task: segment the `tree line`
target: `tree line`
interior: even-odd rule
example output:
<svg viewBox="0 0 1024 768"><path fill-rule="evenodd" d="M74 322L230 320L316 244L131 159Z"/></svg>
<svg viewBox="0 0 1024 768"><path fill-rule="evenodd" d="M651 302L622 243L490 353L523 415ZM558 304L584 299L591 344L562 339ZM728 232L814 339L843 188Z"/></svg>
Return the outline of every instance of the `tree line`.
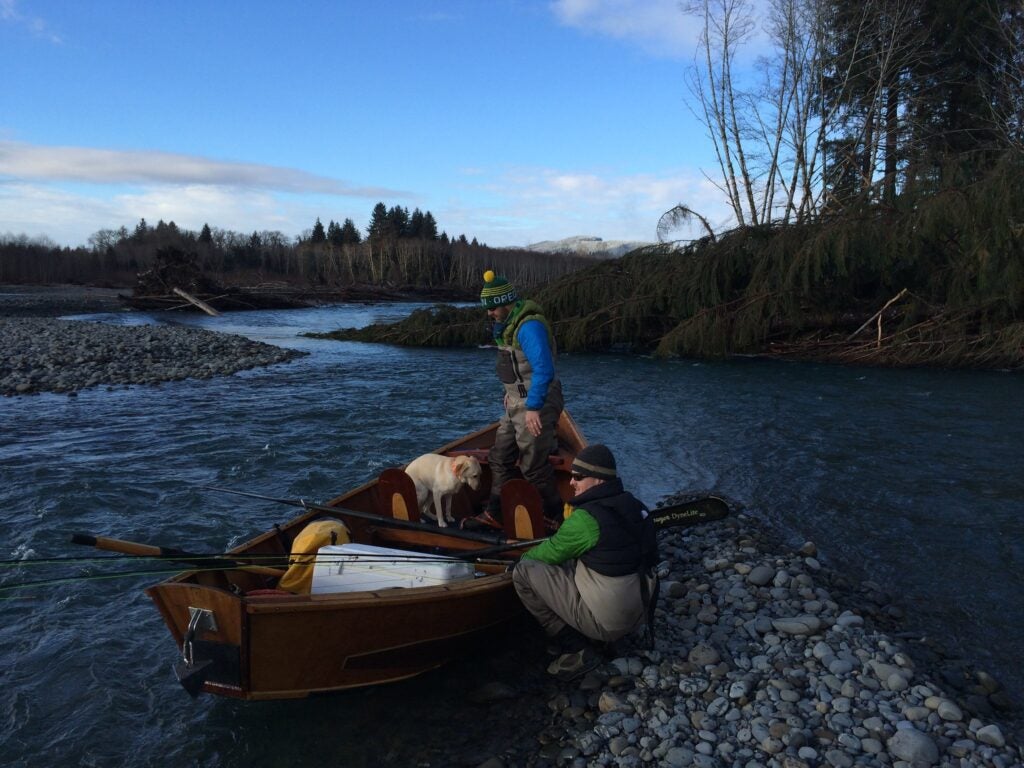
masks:
<svg viewBox="0 0 1024 768"><path fill-rule="evenodd" d="M893 206L902 195L917 198L938 193L952 179L982 180L1008 151L1024 148L1024 4L997 0L768 0L766 5L749 0L688 0L682 10L698 23L701 37L687 76L692 111L704 124L718 164L714 178L740 227L807 223L879 206ZM671 241L681 222L698 220L711 238L718 233L697 207L682 201L660 221L661 239ZM754 77L744 65L756 50L761 52Z"/></svg>
<svg viewBox="0 0 1024 768"><path fill-rule="evenodd" d="M60 247L47 238L30 238L24 235L0 235L0 283L84 283L122 287L134 285L137 274L152 267L156 259L177 253L187 255L206 274L224 284L246 286L281 283L305 289L331 289L357 284L419 288L451 288L471 294L478 290L484 269L493 269L520 285L537 286L591 262L586 257L548 254L513 248L492 248L462 234L452 238L440 228L431 212L376 203L364 234L350 218L324 225L319 217L311 228L292 239L278 230L259 230L248 234L204 225L198 233L161 220L154 226L142 218L134 228L102 229L89 236L89 247Z"/></svg>

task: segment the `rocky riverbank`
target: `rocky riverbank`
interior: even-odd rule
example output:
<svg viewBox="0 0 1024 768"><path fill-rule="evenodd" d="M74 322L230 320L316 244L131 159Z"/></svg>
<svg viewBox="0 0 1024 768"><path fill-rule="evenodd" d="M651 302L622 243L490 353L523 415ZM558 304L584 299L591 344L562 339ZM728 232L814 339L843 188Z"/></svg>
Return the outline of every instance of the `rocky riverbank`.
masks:
<svg viewBox="0 0 1024 768"><path fill-rule="evenodd" d="M1010 768L1024 763L1014 705L993 677L963 661L947 658L933 645L901 627L901 611L874 583L853 584L820 563L813 543L790 552L754 519L741 513L720 523L662 534L662 595L658 614L656 651L636 650L619 655L573 684L548 682L542 695L549 717L532 744L519 744L481 763L488 768L519 766L678 766L750 768L796 768L872 766L906 768L938 766Z"/></svg>
<svg viewBox="0 0 1024 768"><path fill-rule="evenodd" d="M107 288L91 286L57 285L40 286L36 285L0 285L0 317L54 317L66 315L124 311L126 306L119 298L120 293L130 293L130 289Z"/></svg>
<svg viewBox="0 0 1024 768"><path fill-rule="evenodd" d="M256 342L239 336L180 326L125 326L37 317L33 318L0 318L0 394L7 396L43 392L59 392L73 394L88 387L159 383L167 381L227 375L243 370L288 361L305 353Z"/></svg>

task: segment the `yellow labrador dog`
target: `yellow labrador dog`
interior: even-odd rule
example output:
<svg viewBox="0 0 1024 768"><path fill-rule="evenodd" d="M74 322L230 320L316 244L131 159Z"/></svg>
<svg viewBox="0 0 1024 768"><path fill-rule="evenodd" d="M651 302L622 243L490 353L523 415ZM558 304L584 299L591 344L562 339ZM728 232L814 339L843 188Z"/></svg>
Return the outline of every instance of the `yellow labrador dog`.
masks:
<svg viewBox="0 0 1024 768"><path fill-rule="evenodd" d="M432 501L437 513L436 517L439 527L447 527L448 522L454 522L450 508L452 499L462 485L467 485L474 490L478 489L482 470L478 460L470 456L458 456L454 458L432 453L420 456L406 467L405 472L414 480L421 517L434 517L430 510Z"/></svg>

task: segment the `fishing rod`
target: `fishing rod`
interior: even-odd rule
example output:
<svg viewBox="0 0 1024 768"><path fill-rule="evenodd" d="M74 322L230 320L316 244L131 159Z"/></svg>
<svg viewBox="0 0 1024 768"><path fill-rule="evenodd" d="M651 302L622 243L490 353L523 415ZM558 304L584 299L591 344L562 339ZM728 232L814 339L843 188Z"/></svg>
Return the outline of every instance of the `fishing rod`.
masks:
<svg viewBox="0 0 1024 768"><path fill-rule="evenodd" d="M672 528L684 527L716 521L725 518L730 510L726 501L718 497L708 496L649 510L649 516L657 531ZM485 556L540 544L550 539L550 536L506 543L479 550L475 550L472 554Z"/></svg>
<svg viewBox="0 0 1024 768"><path fill-rule="evenodd" d="M72 534L71 543L94 547L127 555L160 560L169 560L196 566L203 570L239 570L278 578L285 573L284 567L269 567L257 563L270 561L284 566L312 567L319 563L333 564L349 562L388 564L399 563L429 563L465 560L487 564L487 560L478 556L486 551L482 550L449 555L410 552L406 555L364 553L305 553L254 555L225 553L221 554L197 554L178 549L86 534ZM309 558L308 560L291 562L290 558ZM488 563L506 565L505 561L496 560Z"/></svg>
<svg viewBox="0 0 1024 768"><path fill-rule="evenodd" d="M442 528L430 523L415 522L386 517L373 513L310 503L300 499L288 499L269 496L252 492L209 486L199 486L207 490L294 506L306 509L370 520L380 525L423 531L492 544L495 553L508 543L511 549L518 548L522 544L509 542L500 537L452 528ZM648 510L656 529L683 527L724 519L729 513L729 504L718 496L706 496Z"/></svg>
<svg viewBox="0 0 1024 768"><path fill-rule="evenodd" d="M449 527L440 527L434 524L404 520L338 506L330 506L312 503L301 499L293 499L281 498L245 491L205 485L201 485L200 488L220 493L234 495L302 508L308 511L318 511L337 516L347 516L371 521L380 526L398 528L408 530L427 531L469 541L493 545L504 541L504 537Z"/></svg>

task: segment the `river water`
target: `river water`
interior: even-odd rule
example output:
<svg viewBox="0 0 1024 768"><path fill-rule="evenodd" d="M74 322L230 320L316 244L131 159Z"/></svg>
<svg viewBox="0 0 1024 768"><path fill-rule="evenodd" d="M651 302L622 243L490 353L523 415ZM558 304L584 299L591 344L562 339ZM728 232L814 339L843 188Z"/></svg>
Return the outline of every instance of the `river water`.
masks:
<svg viewBox="0 0 1024 768"><path fill-rule="evenodd" d="M677 490L720 492L777 525L794 544L815 540L823 560L857 579L871 579L898 595L910 628L931 635L1002 680L1019 698L1024 686L1019 660L1024 652L1024 378L1009 373L869 369L751 360L666 362L627 356L571 355L559 360L568 408L589 440L611 445L628 486L648 503ZM292 509L203 491L201 485L226 486L275 496L323 500L497 418L501 402L490 351L414 349L300 338L298 334L402 317L416 306L392 304L230 314L220 318L126 314L92 317L114 322L185 322L310 352L292 363L215 379L57 395L0 399L0 517L5 558L91 556L92 551L68 546L69 533L84 532L202 551L219 552L291 517ZM155 577L108 579L102 563L61 568L60 575L95 577L1 593L0 678L3 683L0 765L164 766L374 765L403 754L395 740L412 739L434 719L463 717L458 702L438 714L438 687L457 699L463 693L444 671L401 685L299 701L247 704L205 696L193 702L178 685L171 670L177 648L142 589ZM3 565L0 586L59 575L50 568Z"/></svg>

